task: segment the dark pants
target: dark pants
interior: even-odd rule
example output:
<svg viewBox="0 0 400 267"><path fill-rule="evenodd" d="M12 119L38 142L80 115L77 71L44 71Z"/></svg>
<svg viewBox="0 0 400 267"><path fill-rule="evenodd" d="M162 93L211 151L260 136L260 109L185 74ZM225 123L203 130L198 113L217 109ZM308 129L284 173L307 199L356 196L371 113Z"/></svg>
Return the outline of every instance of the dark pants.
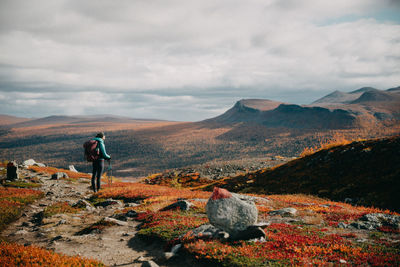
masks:
<svg viewBox="0 0 400 267"><path fill-rule="evenodd" d="M102 160L97 160L93 162L93 167L91 183L93 191L96 192L100 190L101 186L101 177L103 173L104 169L104 159L100 159ZM95 183L96 182L98 183Z"/></svg>

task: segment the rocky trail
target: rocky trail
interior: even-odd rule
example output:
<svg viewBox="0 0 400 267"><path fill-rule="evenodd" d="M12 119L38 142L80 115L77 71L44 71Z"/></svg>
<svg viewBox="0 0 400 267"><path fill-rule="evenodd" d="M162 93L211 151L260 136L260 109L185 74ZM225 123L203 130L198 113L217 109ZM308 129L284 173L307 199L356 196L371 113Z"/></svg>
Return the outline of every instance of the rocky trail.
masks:
<svg viewBox="0 0 400 267"><path fill-rule="evenodd" d="M129 217L114 219L115 215L124 208L124 204L117 200L108 200L95 207L88 202L93 193L90 189L88 179L80 178L75 181L64 179L53 180L50 175L37 173L22 168L20 172L20 177L35 177L41 181L42 185L39 189L46 194L43 198L27 206L21 217L1 233L9 241L25 245L34 245L72 256L80 256L98 260L110 266L200 266L190 259L181 258L166 259L162 243L152 240L144 240L136 235L139 222ZM73 206L84 207L76 213L64 213L45 216L46 208L65 202ZM103 229L94 227L93 229L87 228L100 221L108 221L112 225ZM127 205L135 205L135 203L128 203Z"/></svg>

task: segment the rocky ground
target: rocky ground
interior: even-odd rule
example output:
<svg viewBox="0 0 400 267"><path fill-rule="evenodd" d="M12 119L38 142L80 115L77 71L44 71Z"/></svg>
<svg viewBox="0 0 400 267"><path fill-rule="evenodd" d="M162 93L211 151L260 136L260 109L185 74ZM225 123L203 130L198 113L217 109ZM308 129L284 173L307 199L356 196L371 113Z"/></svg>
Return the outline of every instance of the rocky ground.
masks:
<svg viewBox="0 0 400 267"><path fill-rule="evenodd" d="M213 180L217 180L226 177L234 176L243 173L251 171L255 171L260 169L269 168L278 165L283 164L294 158L290 158L277 156L278 157L273 157L257 158L237 160L227 161L213 161L203 164L196 165L186 168L180 168L172 171L184 172L189 173L198 172L201 178L202 177Z"/></svg>
<svg viewBox="0 0 400 267"><path fill-rule="evenodd" d="M26 245L34 245L53 250L58 253L76 256L77 255L98 260L110 266L156 266L155 262L160 266L197 266L188 259L173 259L166 262L163 249L163 244L153 240L144 240L136 236L138 222L127 217L117 221L112 217L125 207L120 201L112 201L101 206L94 207L82 200L88 200L92 195L88 179L79 179L75 181L64 179L52 180L49 175L35 173L23 168L20 172L20 178L37 177L42 184L40 190L45 193L45 197L27 207L21 218L10 225L2 234L7 240ZM66 202L73 205L79 202L82 209L77 213L73 214L69 213L57 214L47 217L43 216L45 209L59 202ZM111 226L101 230L81 231L102 220L110 221ZM135 205L133 202L128 205Z"/></svg>

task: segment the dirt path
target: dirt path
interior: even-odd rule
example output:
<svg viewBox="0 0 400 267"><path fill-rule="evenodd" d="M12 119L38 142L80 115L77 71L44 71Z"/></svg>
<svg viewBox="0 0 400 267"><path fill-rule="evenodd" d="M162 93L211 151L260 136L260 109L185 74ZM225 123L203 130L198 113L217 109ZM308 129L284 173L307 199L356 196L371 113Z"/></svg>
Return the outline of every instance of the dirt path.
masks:
<svg viewBox="0 0 400 267"><path fill-rule="evenodd" d="M51 180L50 176L43 174L38 174L22 169L20 176L25 177L37 176L43 184L40 190L46 195L42 199L28 206L20 219L10 225L2 234L8 240L26 245L34 245L53 250L58 253L63 253L69 255L78 255L99 260L108 266L141 266L146 261L154 261L160 266L201 266L190 259L180 258L171 259L167 261L164 256L163 245L159 242L143 240L137 237L137 221L130 219L126 221L117 221L122 224L108 227L101 231L96 231L79 235L77 233L91 225L105 218L110 217L118 211L124 208L122 203L97 208L85 209L75 214L58 214L45 218L40 216L45 208L59 202L66 202L73 204L83 199L88 199L92 194L87 179L80 179L75 182L64 180Z"/></svg>

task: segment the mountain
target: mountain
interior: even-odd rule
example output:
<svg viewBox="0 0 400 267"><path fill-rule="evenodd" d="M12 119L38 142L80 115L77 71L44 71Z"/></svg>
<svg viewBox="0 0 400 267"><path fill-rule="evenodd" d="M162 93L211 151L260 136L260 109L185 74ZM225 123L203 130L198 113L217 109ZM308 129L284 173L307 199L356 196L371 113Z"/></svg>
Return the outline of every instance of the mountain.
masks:
<svg viewBox="0 0 400 267"><path fill-rule="evenodd" d="M223 114L215 118L207 120L204 122L215 123L219 123L224 125L228 124L243 123L257 123L265 126L274 128L278 127L307 129L334 129L339 128L339 129L351 127L355 122L355 117L352 113L342 109L337 109L331 110L321 107L310 107L291 104L285 104L268 100L239 100L233 107Z"/></svg>
<svg viewBox="0 0 400 267"><path fill-rule="evenodd" d="M350 197L355 203L400 211L400 196L398 192L400 187L400 136L389 138L356 142L346 145L341 145L322 150L311 155L294 160L275 168L269 168L223 180L213 183L209 188L216 186L226 188L231 191L251 193L274 194L287 194L298 193L316 195L342 201Z"/></svg>
<svg viewBox="0 0 400 267"><path fill-rule="evenodd" d="M275 128L280 127L292 129L335 129L364 128L374 126L378 123L387 120L400 120L400 92L399 88L393 88L385 91L376 89L371 87L364 87L357 90L347 93L336 91L325 96L315 101L310 105L300 105L288 104L269 100L249 99L244 99L237 102L233 107L223 114L212 119L206 120L206 122L226 125L230 125L240 123L255 123L270 128Z"/></svg>
<svg viewBox="0 0 400 267"><path fill-rule="evenodd" d="M136 177L164 171L165 169L178 168L216 161L226 161L260 159L267 157L282 156L286 158L297 156L306 148L315 146L330 140L335 140L338 136L348 140L378 138L400 134L400 106L398 89L394 88L384 91L371 88L362 88L347 94L358 96L348 103L339 103L304 105L298 105L263 99L242 99L220 116L199 122L178 122L134 119L109 115L87 116L52 116L3 126L0 130L0 159L14 159L20 161L25 160L28 153L36 160L53 166L65 168L72 163L79 170L91 171L89 165L82 160L82 144L101 130L106 132L107 138L106 144L107 150L113 157L114 172L121 176ZM333 96L342 94L336 92Z"/></svg>

